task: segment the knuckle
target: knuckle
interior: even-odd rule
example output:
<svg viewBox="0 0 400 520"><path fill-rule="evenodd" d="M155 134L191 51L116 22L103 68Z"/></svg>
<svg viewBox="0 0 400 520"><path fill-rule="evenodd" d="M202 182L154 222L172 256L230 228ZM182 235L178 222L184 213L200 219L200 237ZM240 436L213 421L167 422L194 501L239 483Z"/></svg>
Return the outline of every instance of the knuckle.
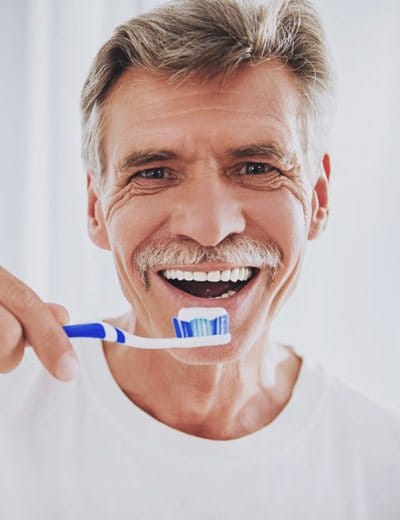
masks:
<svg viewBox="0 0 400 520"><path fill-rule="evenodd" d="M23 284L17 283L11 286L8 291L5 298L5 303L9 305L14 310L23 312L30 311L36 306L40 306L40 301L34 292L29 288Z"/></svg>
<svg viewBox="0 0 400 520"><path fill-rule="evenodd" d="M57 336L56 332L53 328L47 327L43 327L39 330L39 334L40 340L48 342L53 342L57 340Z"/></svg>

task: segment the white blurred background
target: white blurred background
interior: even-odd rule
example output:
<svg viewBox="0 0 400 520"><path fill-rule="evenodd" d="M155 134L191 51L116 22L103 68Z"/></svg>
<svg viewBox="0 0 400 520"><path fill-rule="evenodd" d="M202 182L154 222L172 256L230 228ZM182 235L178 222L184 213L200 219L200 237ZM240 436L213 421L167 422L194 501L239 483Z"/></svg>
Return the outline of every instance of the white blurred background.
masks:
<svg viewBox="0 0 400 520"><path fill-rule="evenodd" d="M400 293L398 269L400 262L400 175L397 155L400 151L400 57L400 4L395 0L383 0L377 4L371 0L319 0L316 4L322 14L337 75L337 108L330 149L333 169L331 183L331 219L324 236L310 245L300 285L275 325L273 338L293 344L298 351L323 363L334 373L380 400L400 406L400 322L398 297ZM75 320L99 318L123 311L126 305L121 297L110 255L96 249L87 239L85 215L85 177L80 158L80 125L79 102L80 90L95 52L118 23L159 3L155 1L101 0L0 0L0 145L1 155L0 210L0 263L31 286L45 299L65 304Z"/></svg>

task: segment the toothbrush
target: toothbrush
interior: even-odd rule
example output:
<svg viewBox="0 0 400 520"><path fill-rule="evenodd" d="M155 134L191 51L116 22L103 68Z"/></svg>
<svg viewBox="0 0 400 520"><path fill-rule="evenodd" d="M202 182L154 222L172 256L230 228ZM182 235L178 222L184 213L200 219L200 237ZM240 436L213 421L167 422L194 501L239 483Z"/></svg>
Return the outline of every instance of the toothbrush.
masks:
<svg viewBox="0 0 400 520"><path fill-rule="evenodd" d="M211 308L207 307L194 307L190 308L183 308L179 311L178 316L173 318L173 323L176 337L166 338L152 338L142 337L131 334L104 322L88 323L62 326L69 338L84 337L102 339L108 341L120 343L126 346L137 348L151 349L191 348L221 345L229 343L231 339L229 332L229 316L226 310L220 307Z"/></svg>

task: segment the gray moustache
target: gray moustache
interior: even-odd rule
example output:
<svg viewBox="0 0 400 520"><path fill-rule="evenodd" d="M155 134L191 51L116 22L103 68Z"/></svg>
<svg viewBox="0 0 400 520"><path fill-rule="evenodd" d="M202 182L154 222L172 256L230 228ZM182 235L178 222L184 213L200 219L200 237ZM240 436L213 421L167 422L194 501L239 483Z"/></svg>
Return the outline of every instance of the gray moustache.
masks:
<svg viewBox="0 0 400 520"><path fill-rule="evenodd" d="M268 271L270 281L273 281L283 262L283 254L277 243L270 241L258 241L244 237L227 237L224 241L214 247L203 246L190 239L166 239L148 242L139 247L134 256L133 260L136 265L140 279L148 289L150 285L149 271L158 267L171 265L188 266L192 267L199 264L208 263L224 263L232 265L257 267Z"/></svg>

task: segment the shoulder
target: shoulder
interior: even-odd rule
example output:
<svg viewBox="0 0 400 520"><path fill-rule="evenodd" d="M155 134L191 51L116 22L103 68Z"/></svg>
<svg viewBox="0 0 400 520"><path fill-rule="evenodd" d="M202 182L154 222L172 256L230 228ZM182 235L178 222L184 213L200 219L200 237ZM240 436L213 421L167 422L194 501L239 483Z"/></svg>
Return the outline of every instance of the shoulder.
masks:
<svg viewBox="0 0 400 520"><path fill-rule="evenodd" d="M400 410L393 406L380 401L324 370L326 381L323 415L326 429L331 432L335 442L339 443L344 450L347 446L349 450L372 459L376 456L382 459L390 459L393 455L400 463Z"/></svg>
<svg viewBox="0 0 400 520"><path fill-rule="evenodd" d="M400 410L392 405L378 400L352 385L331 374L327 373L327 395L329 403L333 410L344 415L345 418L350 421L355 419L371 426L378 424L389 426L400 433Z"/></svg>
<svg viewBox="0 0 400 520"><path fill-rule="evenodd" d="M302 364L296 387L300 386L303 393L307 394L309 399L319 393L318 402L326 414L339 421L352 423L356 422L371 426L375 424L385 425L400 432L400 409L388 403L383 402L332 373L327 367L311 358L301 356Z"/></svg>

